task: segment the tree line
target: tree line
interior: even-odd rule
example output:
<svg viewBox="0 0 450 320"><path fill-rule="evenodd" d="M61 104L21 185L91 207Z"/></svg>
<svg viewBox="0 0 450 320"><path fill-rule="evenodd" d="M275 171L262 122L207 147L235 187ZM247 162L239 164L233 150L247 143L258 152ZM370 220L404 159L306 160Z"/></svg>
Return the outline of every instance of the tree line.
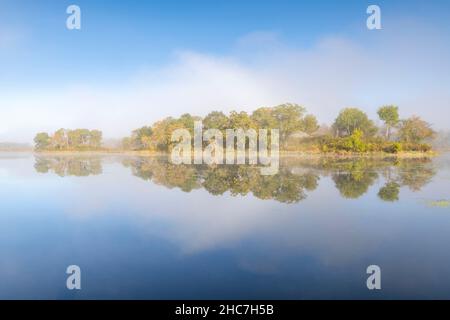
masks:
<svg viewBox="0 0 450 320"><path fill-rule="evenodd" d="M194 121L202 121L204 129L219 129L225 134L225 129L279 129L280 149L289 151L332 152L338 153L353 152L363 153L368 152L380 152L397 153L401 151L416 151L425 152L431 150L430 144L436 133L430 124L416 115L403 120L400 116L399 108L393 105L381 106L378 111L378 116L382 126L377 126L364 111L356 108L345 108L340 112L331 126L319 125L317 118L300 105L287 103L273 107L262 107L250 113L233 111L227 115L220 111L213 111L204 117L196 116L187 113L177 118L173 117L168 117L152 124L133 130L130 136L122 139L120 149L134 151L149 151L170 152L176 142L172 142L172 133L177 129L188 129L193 137ZM98 130L78 129L73 130L61 129L50 135L44 132L38 133L34 140L36 150L97 150L102 148L102 132Z"/></svg>
<svg viewBox="0 0 450 320"><path fill-rule="evenodd" d="M368 116L365 112L356 108L345 108L338 115L331 127L325 125L319 126L317 118L313 115L307 113L305 108L296 104L283 104L275 107L263 107L256 110L251 113L232 111L228 116L219 111L213 111L203 118L191 115L187 113L178 118L168 117L151 125L134 130L130 136L123 139L121 148L128 150L170 151L174 144L171 140L171 133L176 129L184 128L193 133L194 121L202 120L204 129L220 129L224 134L226 129L279 129L280 135L280 145L283 150L292 151L340 152L381 152L396 153L402 151L416 151L425 152L431 150L430 142L436 134L430 124L416 115L406 119L400 119L398 106L391 105L379 107L378 113L379 119L383 124L380 128ZM302 132L301 139L293 137Z"/></svg>
<svg viewBox="0 0 450 320"><path fill-rule="evenodd" d="M333 135L324 135L317 141L321 151L326 152L356 152L360 153L369 152L378 152L397 153L401 151L410 151L427 152L431 150L431 142L436 134L431 125L416 115L406 119L401 119L399 113L399 107L392 105L379 107L378 112L379 120L384 124L380 127L377 127L374 121L368 118L367 114L356 108L347 108L341 111L332 126L332 131Z"/></svg>
<svg viewBox="0 0 450 320"><path fill-rule="evenodd" d="M51 135L45 132L38 133L34 139L35 145L35 149L39 151L72 151L95 150L101 149L102 143L102 132L98 130L78 129L73 130L63 129L59 129Z"/></svg>
<svg viewBox="0 0 450 320"><path fill-rule="evenodd" d="M281 141L287 141L287 138L296 131L303 131L311 134L319 128L316 118L312 115L307 115L305 108L295 104L284 104L271 108L264 107L258 109L251 114L244 111L239 112L233 111L227 116L223 112L217 111L213 111L203 118L198 116L193 116L187 113L178 118L169 117L157 122L151 126L147 126L134 130L130 136L123 139L122 147L126 150L138 150L169 151L175 143L171 141L171 134L176 129L188 129L193 136L194 121L202 121L204 130L213 129L221 130L224 134L226 129L235 129L240 128L245 130L252 129L279 129Z"/></svg>

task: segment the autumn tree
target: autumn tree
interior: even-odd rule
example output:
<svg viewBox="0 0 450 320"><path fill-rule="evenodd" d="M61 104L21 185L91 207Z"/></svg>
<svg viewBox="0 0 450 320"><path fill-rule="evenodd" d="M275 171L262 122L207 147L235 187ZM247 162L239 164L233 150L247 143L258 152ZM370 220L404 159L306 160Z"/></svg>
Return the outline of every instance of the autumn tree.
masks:
<svg viewBox="0 0 450 320"><path fill-rule="evenodd" d="M169 117L155 123L152 127L153 132L151 140L152 140L152 143L157 150L165 151L169 151L171 147L172 143L171 138L173 132L177 129L181 129L185 128L183 122L171 117Z"/></svg>
<svg viewBox="0 0 450 320"><path fill-rule="evenodd" d="M149 126L145 126L140 128L133 131L131 136L128 141L127 139L126 142L129 148L130 148L134 150L140 150L145 149L150 147L151 141L151 137L153 133L153 129Z"/></svg>
<svg viewBox="0 0 450 320"><path fill-rule="evenodd" d="M410 143L420 143L427 139L434 137L435 131L431 128L431 124L423 120L417 116L412 116L411 118L401 121L401 124L399 132L400 139L405 142Z"/></svg>

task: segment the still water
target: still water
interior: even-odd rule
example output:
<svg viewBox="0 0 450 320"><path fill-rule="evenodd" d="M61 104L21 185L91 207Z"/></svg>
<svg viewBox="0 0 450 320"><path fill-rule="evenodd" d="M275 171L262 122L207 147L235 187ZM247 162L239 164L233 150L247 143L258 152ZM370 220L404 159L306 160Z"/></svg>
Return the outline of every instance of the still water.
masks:
<svg viewBox="0 0 450 320"><path fill-rule="evenodd" d="M310 159L290 157L282 159L279 173L274 176L260 176L260 169L247 166L176 166L161 157L93 156L51 156L3 153L0 157L0 299L271 299L349 299L450 298L450 154L431 159ZM80 265L82 276L82 290L69 291L66 287L66 268L70 265ZM381 267L382 290L368 291L366 268L373 264Z"/></svg>

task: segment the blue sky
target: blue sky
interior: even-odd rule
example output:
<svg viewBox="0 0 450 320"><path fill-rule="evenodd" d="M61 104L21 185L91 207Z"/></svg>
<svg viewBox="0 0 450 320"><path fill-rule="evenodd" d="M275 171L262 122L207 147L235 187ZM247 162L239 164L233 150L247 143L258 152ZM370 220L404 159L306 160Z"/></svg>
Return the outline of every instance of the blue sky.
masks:
<svg viewBox="0 0 450 320"><path fill-rule="evenodd" d="M335 1L326 0L312 1L205 1L111 1L85 0L61 1L1 0L0 5L0 112L4 113L0 125L0 139L29 140L33 130L52 130L60 126L103 126L107 135L120 136L136 126L151 123L159 117L179 114L187 111L202 115L213 108L251 110L261 106L291 101L304 105L324 122L330 122L340 108L355 103L373 113L378 103L402 103L406 114L419 113L420 108L408 102L427 101L428 85L434 91L433 111L449 112L445 107L450 100L443 87L450 82L447 75L450 32L450 1L371 1L357 0ZM78 4L82 12L82 30L70 31L65 28L66 9L69 4ZM383 30L369 31L366 27L366 8L370 3L381 6ZM32 121L19 121L18 116L26 111L36 115ZM432 112L428 111L429 120L443 128L442 117L432 117ZM373 73L376 80L363 81L364 69ZM319 76L330 80L321 89ZM86 120L93 110L98 121ZM110 103L113 116L104 115ZM124 120L119 130L113 130L119 120ZM329 100L318 99L329 91ZM241 87L242 92L236 92L233 83ZM372 71L366 69L379 63L378 67ZM335 77L337 72L342 73L342 79ZM204 95L204 100L197 99L198 95ZM121 101L121 105L114 105L114 101ZM174 100L173 94L181 95Z"/></svg>
<svg viewBox="0 0 450 320"><path fill-rule="evenodd" d="M208 0L176 1L108 1L88 0L69 1L51 0L7 1L0 12L0 26L14 30L22 40L16 49L6 53L6 61L2 65L1 83L7 85L37 81L47 83L60 84L61 76L65 81L70 73L70 79L109 79L123 76L144 65L158 65L167 63L173 51L186 49L212 53L227 54L238 37L257 31L267 31L279 33L290 44L301 47L310 46L322 36L343 33L353 38L361 37L365 23L365 10L373 1L350 0L342 1L265 1L247 0L216 1ZM396 16L408 16L430 21L441 20L445 14L442 8L450 9L448 1L438 1L436 7L425 1L376 1L383 9L382 13L387 23ZM66 9L69 4L78 4L82 10L82 32L71 32L65 29Z"/></svg>

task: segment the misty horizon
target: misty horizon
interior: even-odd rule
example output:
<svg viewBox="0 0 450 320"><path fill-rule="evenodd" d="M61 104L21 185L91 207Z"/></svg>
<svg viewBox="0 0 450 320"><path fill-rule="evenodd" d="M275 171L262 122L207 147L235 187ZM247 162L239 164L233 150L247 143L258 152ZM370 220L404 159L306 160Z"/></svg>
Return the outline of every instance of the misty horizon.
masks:
<svg viewBox="0 0 450 320"><path fill-rule="evenodd" d="M103 300L102 310L121 311L108 300L127 300L125 308L136 311L141 307L157 319L232 318L283 318L304 313L304 300L314 311L325 310L311 300L450 300L450 187L450 0L397 0L282 0L244 1L240 0L140 1L96 0L0 0L0 234L3 252L0 264L0 300L78 300L76 309L86 301ZM342 309L334 303L329 310Z"/></svg>
<svg viewBox="0 0 450 320"><path fill-rule="evenodd" d="M298 22L295 15L286 17L286 22L270 18L274 9L264 6L253 12L256 17L269 19L263 27L239 17L231 29L222 29L220 41L207 26L211 19L221 17L226 20L234 8L230 2L221 14L205 4L199 11L184 15L171 26L162 27L137 12L146 11L148 4L137 4L130 9L130 16L122 14L120 3L103 6L81 2L84 13L82 30L69 31L59 25L65 22L58 6L41 5L39 19L34 17L35 3L10 8L7 17L0 13L0 103L0 141L31 143L35 133L43 131L54 131L60 128L86 128L103 130L105 138L118 139L128 135L133 130L169 116L177 117L185 113L202 116L213 110L228 112L235 110L248 112L264 106L273 106L288 102L302 105L322 123L331 124L340 110L346 107L359 107L375 120L377 107L388 104L399 105L403 119L416 114L431 123L436 130L449 129L448 123L450 100L450 62L443 58L450 56L449 27L445 12L422 6L419 2L411 2L407 10L395 3L384 4L383 28L374 32L365 31L364 4L328 4L335 14L324 18L324 9L313 4L288 4L300 14L307 7L310 19ZM149 15L168 16L170 8L160 4L158 10L149 11ZM105 35L103 25L110 27L115 36ZM195 29L195 35L183 29L186 24ZM210 13L211 17L202 22L195 19ZM322 19L320 25L314 22L314 17ZM241 10L253 10L245 4ZM57 49L53 43L56 38L58 42Z"/></svg>

